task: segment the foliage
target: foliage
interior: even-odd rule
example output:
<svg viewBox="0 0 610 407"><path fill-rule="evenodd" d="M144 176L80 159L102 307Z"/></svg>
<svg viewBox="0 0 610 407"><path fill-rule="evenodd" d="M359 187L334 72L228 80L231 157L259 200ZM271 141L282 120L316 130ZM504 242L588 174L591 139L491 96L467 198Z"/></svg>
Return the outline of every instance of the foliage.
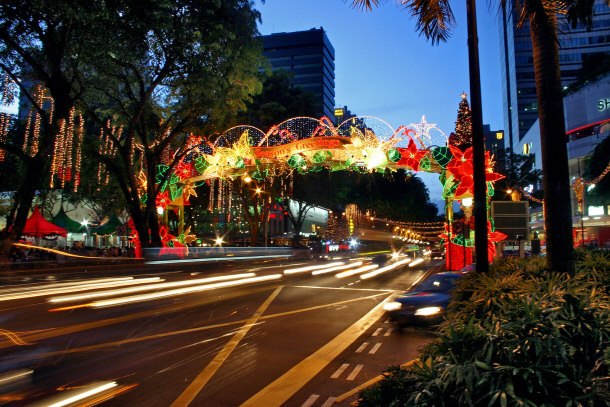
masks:
<svg viewBox="0 0 610 407"><path fill-rule="evenodd" d="M504 259L491 266L489 275L472 274L463 278L454 292L454 298L445 322L440 326L438 339L425 346L418 361L410 368L394 376L403 378L403 383L391 385L401 389L401 394L383 395L385 399L396 399L397 403L384 405L434 406L605 406L607 399L608 352L610 340L610 300L607 290L608 255L604 253L589 252L580 255L575 274L550 273L540 259ZM366 393L378 397L384 383Z"/></svg>
<svg viewBox="0 0 610 407"><path fill-rule="evenodd" d="M522 191L530 185L536 186L540 184L542 176L542 171L538 169L533 169L533 155L524 155L512 152L508 147L503 151L506 158L506 165L505 169L502 173L505 177L495 184L496 193L493 198L500 200L506 200L506 191L513 190ZM531 195L540 198L536 193Z"/></svg>

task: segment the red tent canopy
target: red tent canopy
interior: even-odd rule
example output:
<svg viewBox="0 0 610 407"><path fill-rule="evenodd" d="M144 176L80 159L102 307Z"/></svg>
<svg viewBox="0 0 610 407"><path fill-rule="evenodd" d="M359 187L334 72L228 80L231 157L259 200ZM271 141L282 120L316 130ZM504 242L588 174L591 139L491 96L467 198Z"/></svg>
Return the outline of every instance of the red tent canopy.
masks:
<svg viewBox="0 0 610 407"><path fill-rule="evenodd" d="M28 219L23 230L22 235L40 237L47 235L60 235L65 237L67 234L67 230L53 224L45 219L42 215L37 205L32 214Z"/></svg>

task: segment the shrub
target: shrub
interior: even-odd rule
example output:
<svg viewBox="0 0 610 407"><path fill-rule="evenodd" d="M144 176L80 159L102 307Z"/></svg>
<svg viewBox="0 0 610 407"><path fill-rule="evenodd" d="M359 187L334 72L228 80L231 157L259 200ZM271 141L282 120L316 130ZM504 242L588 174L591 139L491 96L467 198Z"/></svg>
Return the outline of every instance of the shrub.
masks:
<svg viewBox="0 0 610 407"><path fill-rule="evenodd" d="M610 331L610 305L607 282L608 260L605 253L599 254L592 252L577 256L578 265L574 275L549 272L540 259L507 259L494 264L487 275L473 274L463 278L456 290L445 321L439 328L439 337L422 349L419 361L407 369L392 372L393 380L404 379L404 386L395 384L391 387L407 393L393 397L385 396L384 400L392 399L397 406L608 406L608 388L607 384ZM375 394L375 389L362 394L365 403L367 395ZM385 389L382 381L377 390ZM360 404L365 405L391 405L386 404Z"/></svg>

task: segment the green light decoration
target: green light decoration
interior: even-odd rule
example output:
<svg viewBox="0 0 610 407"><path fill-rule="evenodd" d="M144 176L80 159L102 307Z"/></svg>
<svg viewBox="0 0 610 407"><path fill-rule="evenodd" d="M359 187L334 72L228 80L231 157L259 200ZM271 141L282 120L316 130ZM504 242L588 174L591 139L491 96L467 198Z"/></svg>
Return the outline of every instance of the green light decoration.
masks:
<svg viewBox="0 0 610 407"><path fill-rule="evenodd" d="M183 187L175 184L170 184L170 198L172 201L176 199L181 196L182 196L183 192Z"/></svg>
<svg viewBox="0 0 610 407"><path fill-rule="evenodd" d="M401 159L402 155L400 153L397 149L390 149L388 152L388 158L392 163L396 163L397 162Z"/></svg>
<svg viewBox="0 0 610 407"><path fill-rule="evenodd" d="M200 173L198 174L203 174L206 168L207 168L211 165L203 158L205 157L200 156L194 160L194 165L195 169Z"/></svg>
<svg viewBox="0 0 610 407"><path fill-rule="evenodd" d="M155 181L157 181L154 183L158 184L162 182L169 167L166 165L160 164L162 165L157 165L157 172Z"/></svg>
<svg viewBox="0 0 610 407"><path fill-rule="evenodd" d="M295 168L303 166L306 163L304 158L299 154L293 154L287 162L287 163L290 167Z"/></svg>
<svg viewBox="0 0 610 407"><path fill-rule="evenodd" d="M490 198L494 196L495 192L495 190L493 186L493 183L489 182L487 182L488 196Z"/></svg>
<svg viewBox="0 0 610 407"><path fill-rule="evenodd" d="M420 168L426 171L428 171L432 168L432 164L429 159L428 154L421 159L419 164Z"/></svg>
<svg viewBox="0 0 610 407"><path fill-rule="evenodd" d="M147 202L148 198L147 194L143 194L145 195L140 196L140 202L145 205Z"/></svg>
<svg viewBox="0 0 610 407"><path fill-rule="evenodd" d="M313 156L311 160L313 164L319 164L325 162L327 158L327 156L326 152L322 151L317 151Z"/></svg>
<svg viewBox="0 0 610 407"><path fill-rule="evenodd" d="M432 156L441 167L444 168L446 167L453 157L449 148L447 147L437 147L432 150Z"/></svg>
<svg viewBox="0 0 610 407"><path fill-rule="evenodd" d="M254 179L261 181L268 177L269 173L268 169L262 169L259 167L256 172L255 172L250 176Z"/></svg>
<svg viewBox="0 0 610 407"><path fill-rule="evenodd" d="M451 177L447 178L443 186L443 199L447 199L453 197L457 188L460 182L456 182L452 175Z"/></svg>
<svg viewBox="0 0 610 407"><path fill-rule="evenodd" d="M324 167L320 165L317 165L311 168L312 173L313 172L318 172L322 171Z"/></svg>

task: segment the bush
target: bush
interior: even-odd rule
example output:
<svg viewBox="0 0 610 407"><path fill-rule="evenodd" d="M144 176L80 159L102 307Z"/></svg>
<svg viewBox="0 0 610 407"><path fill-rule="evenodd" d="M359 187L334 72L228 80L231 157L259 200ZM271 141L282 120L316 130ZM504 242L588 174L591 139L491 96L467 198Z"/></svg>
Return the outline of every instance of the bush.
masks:
<svg viewBox="0 0 610 407"><path fill-rule="evenodd" d="M488 275L473 274L463 278L456 290L446 319L439 329L439 338L422 349L419 361L407 369L393 370L386 380L403 380L388 387L382 382L374 388L362 393L361 405L424 406L608 406L608 381L610 326L610 301L608 295L608 258L606 253L578 253L576 273L571 275L548 272L540 259L506 259L492 265ZM375 392L385 392L397 389L404 394L378 396ZM393 400L392 404L369 404L370 400Z"/></svg>

